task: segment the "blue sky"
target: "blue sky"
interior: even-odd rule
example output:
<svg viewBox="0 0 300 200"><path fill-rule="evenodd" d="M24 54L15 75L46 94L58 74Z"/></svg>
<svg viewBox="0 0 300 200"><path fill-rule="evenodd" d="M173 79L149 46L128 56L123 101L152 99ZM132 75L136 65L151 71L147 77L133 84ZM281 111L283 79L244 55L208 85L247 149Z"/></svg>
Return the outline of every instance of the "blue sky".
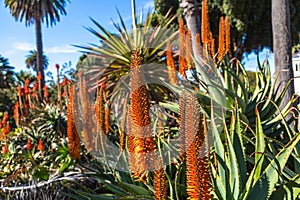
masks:
<svg viewBox="0 0 300 200"><path fill-rule="evenodd" d="M109 30L115 30L110 19L118 19L116 8L121 12L124 19L129 23L131 19L131 0L110 0L106 1L102 0L77 0L68 4L66 8L67 12L67 16L61 16L61 20L55 26L47 28L46 26L42 26L44 51L50 61L48 69L54 71L56 63L61 64L71 61L73 66L75 66L81 53L80 53L78 48L72 46L72 44L79 45L86 45L89 43L99 43L99 40L83 27L95 27L89 18L90 16ZM24 22L17 22L11 15L8 8L5 8L4 2L1 0L0 9L0 54L6 58L8 58L11 65L15 67L18 72L21 69L26 69L25 64L26 55L28 55L29 50L35 49L35 35L34 26L26 27ZM153 7L153 0L136 0L137 11L145 10L146 11Z"/></svg>
<svg viewBox="0 0 300 200"><path fill-rule="evenodd" d="M42 28L44 51L50 60L48 70L51 71L55 71L55 64L61 64L71 61L73 66L75 66L81 53L79 51L81 50L71 45L85 45L89 43L98 44L99 40L83 27L95 27L89 18L91 17L108 29L113 31L114 28L111 22L111 18L117 21L118 17L116 10L117 7L122 14L124 20L130 23L131 17L131 0L111 0L107 1L101 0L77 0L68 4L66 8L67 12L67 16L61 16L61 21L54 26L48 28L44 25ZM3 0L0 5L0 54L9 59L10 64L16 68L16 71L22 70L26 70L25 63L26 55L28 55L29 50L35 49L35 37L34 26L26 27L24 22L17 22L11 15L8 8L5 8ZM138 13L142 10L147 11L153 7L153 0L136 0L136 5ZM255 70L257 64L255 55L251 54L244 61L246 64L247 69ZM261 58L262 62L266 55L266 51L260 54ZM270 59L272 65L272 54L269 55Z"/></svg>

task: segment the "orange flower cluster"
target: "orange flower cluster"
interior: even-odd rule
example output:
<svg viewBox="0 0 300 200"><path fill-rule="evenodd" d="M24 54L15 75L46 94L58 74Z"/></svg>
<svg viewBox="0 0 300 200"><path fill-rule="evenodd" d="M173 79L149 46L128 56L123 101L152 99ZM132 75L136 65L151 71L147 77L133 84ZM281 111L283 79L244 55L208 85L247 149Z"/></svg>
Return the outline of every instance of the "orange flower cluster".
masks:
<svg viewBox="0 0 300 200"><path fill-rule="evenodd" d="M207 43L209 39L210 27L209 22L208 5L207 0L203 0L202 3L202 21L201 26L202 24L201 30L202 40L203 44L207 44Z"/></svg>
<svg viewBox="0 0 300 200"><path fill-rule="evenodd" d="M190 70L192 67L192 58L191 60L192 54L192 50L191 37L191 33L188 29L186 32L185 39L186 37L185 48L185 52L186 62L186 66L187 70Z"/></svg>
<svg viewBox="0 0 300 200"><path fill-rule="evenodd" d="M125 99L123 101L123 115L121 120L120 135L120 152L121 152L125 149L126 143L126 139L125 126L126 122L127 110L127 105Z"/></svg>
<svg viewBox="0 0 300 200"><path fill-rule="evenodd" d="M179 25L179 38L180 42L179 49L179 72L182 76L186 77L186 71L194 68L194 66L191 57L192 59L193 51L192 46L191 35L190 31L185 28L184 20L181 17Z"/></svg>
<svg viewBox="0 0 300 200"><path fill-rule="evenodd" d="M214 57L215 53L215 39L214 39L211 31L210 33L209 46L208 44L209 49L208 50L211 56Z"/></svg>
<svg viewBox="0 0 300 200"><path fill-rule="evenodd" d="M91 110L90 107L90 102L88 96L87 83L82 71L79 71L78 73L79 81L79 85L80 91L79 91L81 102L82 114L81 118L82 116L83 135L85 143L86 149L89 151L91 151L92 147L92 141L89 133L92 128L90 126L90 122L89 118ZM97 101L96 103L96 110L97 108ZM106 129L101 129L104 130Z"/></svg>
<svg viewBox="0 0 300 200"><path fill-rule="evenodd" d="M30 94L31 90L29 86L30 82L30 81L27 77L24 84L24 91L25 95L26 95Z"/></svg>
<svg viewBox="0 0 300 200"><path fill-rule="evenodd" d="M186 109L185 108L186 104L185 106L187 100L186 99L186 93L184 90L180 97L179 106L179 116L180 126L179 130L180 148L180 158L181 162L183 162L185 158L186 146L186 129L185 131L186 127L185 125L186 123L186 119L187 115L185 113Z"/></svg>
<svg viewBox="0 0 300 200"><path fill-rule="evenodd" d="M230 52L230 23L229 18L227 15L225 18L225 52L228 53Z"/></svg>
<svg viewBox="0 0 300 200"><path fill-rule="evenodd" d="M26 148L29 152L30 151L33 149L34 145L32 142L32 141L29 136L26 144ZM37 150L42 151L44 151L44 145L42 141L42 139L40 139L38 145L37 146Z"/></svg>
<svg viewBox="0 0 300 200"><path fill-rule="evenodd" d="M209 163L207 154L206 143L207 131L205 127L200 119L200 106L198 102L197 98L194 94L183 91L180 97L180 135L184 135L184 141L181 140L183 143L181 151L186 151L187 179L187 193L190 199L202 199L204 200L213 198L210 193L211 189L210 181L209 168Z"/></svg>
<svg viewBox="0 0 300 200"><path fill-rule="evenodd" d="M222 58L225 54L225 28L224 17L221 17L219 23L219 40L218 55L218 60L221 60Z"/></svg>
<svg viewBox="0 0 300 200"><path fill-rule="evenodd" d="M201 31L203 48L203 52L204 60L206 60L208 55L212 57L215 55L215 42L211 30L210 32L210 27L208 9L208 4L207 0L203 0L202 3L202 26Z"/></svg>
<svg viewBox="0 0 300 200"><path fill-rule="evenodd" d="M131 61L130 82L131 90L130 94L131 100L128 119L128 129L129 135L128 139L129 153L129 161L130 169L133 174L133 178L138 178L141 180L145 180L147 177L147 170L153 167L154 162L154 158L151 156L155 149L156 145L152 134L150 125L151 121L150 116L150 104L147 95L147 89L144 83L144 75L141 66L142 62L141 57L139 51L133 51L131 55Z"/></svg>
<svg viewBox="0 0 300 200"><path fill-rule="evenodd" d="M33 86L33 88L32 97L36 99L36 101L39 101L38 97L39 85L38 81L36 80L35 79Z"/></svg>
<svg viewBox="0 0 300 200"><path fill-rule="evenodd" d="M26 145L26 149L29 151L31 151L33 149L33 145L31 140L28 136L28 140Z"/></svg>
<svg viewBox="0 0 300 200"><path fill-rule="evenodd" d="M102 87L100 87L98 97L97 95L95 106L96 118L99 128L99 137L102 147L105 148L104 138L106 133L106 114L105 99L105 95L104 88ZM86 141L89 140L88 135L87 138L86 137L85 142L89 144L92 141ZM105 149L101 149L103 150Z"/></svg>
<svg viewBox="0 0 300 200"><path fill-rule="evenodd" d="M44 85L43 92L44 90L44 97L46 101L48 101L49 93L48 94L48 89L47 85Z"/></svg>
<svg viewBox="0 0 300 200"><path fill-rule="evenodd" d="M185 72L187 69L185 58L185 41L186 43L185 36L185 26L184 21L181 17L179 24L179 38L180 42L179 51L179 73L183 76L185 77L186 76Z"/></svg>
<svg viewBox="0 0 300 200"><path fill-rule="evenodd" d="M77 131L75 126L74 119L73 100L73 87L70 87L69 93L68 116L67 126L67 130L69 149L70 156L74 159L80 159L80 139Z"/></svg>
<svg viewBox="0 0 300 200"><path fill-rule="evenodd" d="M6 142L5 144L2 148L2 154L7 154L8 152L8 146Z"/></svg>
<svg viewBox="0 0 300 200"><path fill-rule="evenodd" d="M38 74L37 79L39 82L42 78L42 73L39 71Z"/></svg>
<svg viewBox="0 0 300 200"><path fill-rule="evenodd" d="M16 102L16 103L13 110L14 110L14 117L16 125L19 126L19 122L20 118L19 111L20 105L19 107L19 102Z"/></svg>
<svg viewBox="0 0 300 200"><path fill-rule="evenodd" d="M9 133L10 129L10 124L8 120L9 120L8 112L4 112L4 114L2 120L0 122L0 129L2 129L2 133L0 137L1 140L3 138L5 142L4 146L2 148L2 153L4 154L8 153L8 148L6 135Z"/></svg>
<svg viewBox="0 0 300 200"><path fill-rule="evenodd" d="M4 112L3 117L0 124L0 129L2 129L2 138L3 136L6 140L6 136L10 131L10 124L8 120L9 119L8 112Z"/></svg>
<svg viewBox="0 0 300 200"><path fill-rule="evenodd" d="M38 84L38 89L39 87L38 91L40 92L41 95L42 88L41 84L43 84L41 82L42 78L42 74L39 70L37 78Z"/></svg>
<svg viewBox="0 0 300 200"><path fill-rule="evenodd" d="M105 127L105 104L104 91L102 87L100 87L99 93L96 99L96 105L95 109L96 113L96 118L101 129L101 131L103 131L104 133Z"/></svg>
<svg viewBox="0 0 300 200"><path fill-rule="evenodd" d="M168 74L169 80L171 84L176 84L174 85L178 84L178 80L176 74L176 69L174 60L172 52L172 46L170 42L168 42L167 45L166 58L167 58Z"/></svg>
<svg viewBox="0 0 300 200"><path fill-rule="evenodd" d="M109 104L107 103L105 107L105 134L107 135L109 133L110 129L110 113Z"/></svg>
<svg viewBox="0 0 300 200"><path fill-rule="evenodd" d="M196 39L195 43L196 41L196 51L198 56L201 57L201 50L200 45L201 47L201 41L200 34L196 34L195 41Z"/></svg>
<svg viewBox="0 0 300 200"><path fill-rule="evenodd" d="M154 171L154 182L155 196L155 200L163 200L167 199L167 195L166 180L166 176L163 168L161 168Z"/></svg>
<svg viewBox="0 0 300 200"><path fill-rule="evenodd" d="M42 139L40 139L38 144L37 149L40 151L44 151L44 147L45 149Z"/></svg>
<svg viewBox="0 0 300 200"><path fill-rule="evenodd" d="M230 51L230 24L228 16L224 17L226 18L222 17L220 18L219 25L219 41L218 56L218 60L221 60L225 54L229 53Z"/></svg>
<svg viewBox="0 0 300 200"><path fill-rule="evenodd" d="M61 96L63 97L67 97L68 99L68 85L71 85L71 81L69 80L65 77L61 83L60 82L60 86L61 86L63 90L61 92Z"/></svg>
<svg viewBox="0 0 300 200"><path fill-rule="evenodd" d="M18 100L14 107L14 118L17 126L19 126L22 119L22 117L26 117L30 111L29 109L35 109L37 105L40 105L41 101L41 96L39 92L41 74L39 73L38 77L37 78L33 83L32 88L30 87L31 83L29 79L27 78L24 83L24 88L20 85L18 85L17 90ZM66 77L63 82L58 84L64 85L63 86L63 91L67 94L68 89L68 85L72 84L71 83ZM44 100L48 101L50 96L49 94L48 87L46 84L43 88Z"/></svg>

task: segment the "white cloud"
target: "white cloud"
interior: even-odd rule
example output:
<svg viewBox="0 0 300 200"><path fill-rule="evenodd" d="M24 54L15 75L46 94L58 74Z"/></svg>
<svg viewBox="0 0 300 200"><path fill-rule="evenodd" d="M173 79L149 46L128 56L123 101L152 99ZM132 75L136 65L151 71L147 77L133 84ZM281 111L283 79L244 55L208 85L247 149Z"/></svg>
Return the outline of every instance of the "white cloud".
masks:
<svg viewBox="0 0 300 200"><path fill-rule="evenodd" d="M15 50L11 50L4 52L3 55L12 55L17 51Z"/></svg>
<svg viewBox="0 0 300 200"><path fill-rule="evenodd" d="M35 49L35 46L33 44L26 42L17 42L13 44L13 46L16 50L25 51L29 51Z"/></svg>
<svg viewBox="0 0 300 200"><path fill-rule="evenodd" d="M75 53L77 52L76 48L68 45L63 45L65 46L54 46L49 48L45 48L44 51L46 54L57 53ZM35 45L32 44L27 42L17 42L13 44L14 50L12 50L8 53L14 53L16 51L24 51L28 52L28 51L36 49Z"/></svg>
<svg viewBox="0 0 300 200"><path fill-rule="evenodd" d="M75 53L77 52L76 48L71 46L65 45L63 46L56 46L49 48L45 49L45 52L50 54L53 53Z"/></svg>

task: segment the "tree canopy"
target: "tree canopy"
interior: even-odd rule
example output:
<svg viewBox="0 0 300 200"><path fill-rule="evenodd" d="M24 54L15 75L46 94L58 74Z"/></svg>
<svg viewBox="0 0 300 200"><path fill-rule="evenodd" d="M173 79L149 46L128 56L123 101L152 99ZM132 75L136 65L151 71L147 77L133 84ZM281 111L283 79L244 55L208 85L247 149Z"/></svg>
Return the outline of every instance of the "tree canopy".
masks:
<svg viewBox="0 0 300 200"><path fill-rule="evenodd" d="M232 51L234 52L234 56L240 58L244 52L260 51L265 47L272 49L272 42L273 44L272 35L271 10L271 0L257 0L253 1L247 0L238 0L234 1L224 0L212 0L208 2L210 23L211 29L214 37L217 38L218 36L219 17L226 15L229 17L231 24L231 29ZM292 41L293 45L299 44L300 20L300 1L296 0L290 0L291 19ZM157 17L160 20L172 6L174 10L173 12L179 12L180 9L178 4L172 0L171 2L164 0L155 0L155 6Z"/></svg>
<svg viewBox="0 0 300 200"><path fill-rule="evenodd" d="M37 51L35 50L30 50L28 55L26 57L25 63L27 68L30 69L30 68L32 69L36 72L38 72L37 59ZM49 64L48 57L45 55L43 55L43 63L44 69L48 69L47 68Z"/></svg>
<svg viewBox="0 0 300 200"><path fill-rule="evenodd" d="M52 1L54 0L42 0L44 1L38 0L39 1L32 0L28 1L18 0L5 0L5 4L7 8L8 6L12 15L17 21L21 21L25 20L25 24L28 25L34 24L36 19L39 19L46 23L47 27L49 25L54 25L57 24L55 23L60 21L60 15L66 15L66 9L65 11L66 4L69 0Z"/></svg>

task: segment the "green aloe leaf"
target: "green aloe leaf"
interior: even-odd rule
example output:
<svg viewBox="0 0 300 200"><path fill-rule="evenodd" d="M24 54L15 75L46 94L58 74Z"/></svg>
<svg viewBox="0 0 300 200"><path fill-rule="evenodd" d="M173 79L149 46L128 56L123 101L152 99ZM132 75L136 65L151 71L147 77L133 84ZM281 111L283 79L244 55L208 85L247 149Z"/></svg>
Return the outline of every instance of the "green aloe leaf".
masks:
<svg viewBox="0 0 300 200"><path fill-rule="evenodd" d="M243 188L246 186L247 178L248 178L247 173L246 163L245 148L243 142L243 135L242 131L240 114L237 110L239 109L234 109L235 113L234 113L236 117L235 121L236 121L235 125L235 129L234 129L232 138L234 149L235 149L236 157L239 169L239 173L241 182L241 188Z"/></svg>
<svg viewBox="0 0 300 200"><path fill-rule="evenodd" d="M279 188L276 192L272 193L271 197L269 198L272 200L281 200L283 199L292 200L296 199L300 197L300 174L298 174L286 183Z"/></svg>
<svg viewBox="0 0 300 200"><path fill-rule="evenodd" d="M262 168L264 160L264 154L266 146L265 142L264 135L260 118L260 115L257 109L256 110L256 116L257 114L256 123L256 135L255 154L255 165L254 182L255 182L260 178L262 170Z"/></svg>
<svg viewBox="0 0 300 200"><path fill-rule="evenodd" d="M218 166L216 170L216 186L223 191L219 194L221 195L222 199L231 199L232 197L229 179L229 170L227 165L226 164L229 160L226 155L226 154L223 143L220 137L220 134L216 125L215 120L211 120L211 127L212 133L214 140L215 152L217 160L217 164ZM215 115L214 116L214 111L212 108L211 113L212 119Z"/></svg>
<svg viewBox="0 0 300 200"><path fill-rule="evenodd" d="M259 192L254 188L258 188L260 186L256 186L268 181L268 193L263 196L258 197L261 199L266 199L271 195L271 191L273 191L278 181L280 174L282 171L288 159L295 147L298 143L300 139L300 134L297 134L276 156L269 164L264 171L262 175L255 184L253 188L249 193L249 197L255 196Z"/></svg>
<svg viewBox="0 0 300 200"><path fill-rule="evenodd" d="M150 191L140 186L134 185L135 184L131 184L124 182L119 182L117 183L125 189L132 194L138 195L147 196L151 195Z"/></svg>
<svg viewBox="0 0 300 200"><path fill-rule="evenodd" d="M229 136L228 131L226 131L227 142L228 148L228 160L230 161L229 168L229 173L231 190L232 196L235 198L233 199L238 199L238 196L240 192L240 177L239 172L238 163L234 147L232 143L230 135ZM233 128L235 124L234 123L235 120L232 120L231 124L233 125L231 127Z"/></svg>

